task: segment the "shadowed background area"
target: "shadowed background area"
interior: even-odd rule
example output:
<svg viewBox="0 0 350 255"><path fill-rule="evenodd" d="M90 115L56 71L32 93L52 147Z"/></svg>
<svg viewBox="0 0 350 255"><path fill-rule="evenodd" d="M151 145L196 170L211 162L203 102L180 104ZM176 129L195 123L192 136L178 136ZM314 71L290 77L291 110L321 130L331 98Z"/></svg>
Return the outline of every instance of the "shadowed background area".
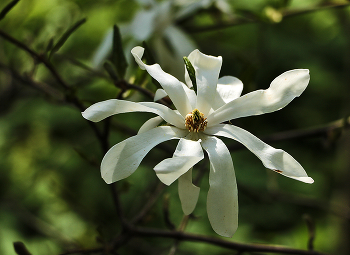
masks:
<svg viewBox="0 0 350 255"><path fill-rule="evenodd" d="M135 134L144 122L155 115L148 113L121 114L96 124L88 123L80 113L93 103L113 98L121 98L133 101L152 101L152 97L159 85L137 66L130 53L132 47L146 43L155 63L159 63L164 70L184 81L184 66L182 58L197 48L205 54L224 57L220 76L229 75L239 78L244 84L243 94L259 89L266 89L275 77L290 69L310 69L311 80L305 92L280 111L259 116L241 118L231 122L259 137L274 147L283 149L292 155L315 181L312 185L290 179L264 168L260 160L240 144L228 139L223 139L230 150L236 173L239 196L239 227L232 239L222 238L227 241L275 245L334 254L350 254L350 161L349 111L350 107L350 1L303 0L223 0L199 1L105 0L101 1L81 0L28 0L16 1L2 0L0 6L0 80L0 254L15 254L12 242L21 241L33 255L66 254L71 250L97 249L95 254L106 254L114 239L114 254L232 254L229 249L202 242L177 241L171 238L154 237L138 234L127 240L115 239L122 231L121 217L141 227L164 229L179 228L185 232L219 238L211 228L206 214L206 197L208 189L209 162L207 157L194 167L193 175L201 189L198 203L192 215L184 219L175 183L168 187L161 184L152 170L160 161L171 156L177 144L172 140L158 146L148 154L134 174L112 186L105 183L101 177L99 166L104 153L113 145ZM113 51L113 25L118 25L126 63L118 54L115 37ZM118 195L117 211L112 193ZM269 254L248 252L243 254Z"/></svg>

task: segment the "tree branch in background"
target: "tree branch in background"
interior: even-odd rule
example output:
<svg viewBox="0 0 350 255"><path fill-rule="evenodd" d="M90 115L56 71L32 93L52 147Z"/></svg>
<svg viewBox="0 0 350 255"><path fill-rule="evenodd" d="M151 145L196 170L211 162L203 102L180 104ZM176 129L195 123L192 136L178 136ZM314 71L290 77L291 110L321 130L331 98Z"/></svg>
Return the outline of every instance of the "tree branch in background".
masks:
<svg viewBox="0 0 350 255"><path fill-rule="evenodd" d="M216 24L210 25L205 26L183 25L183 29L188 33L199 33L203 32L216 31L222 29L229 28L235 26L253 23L257 23L262 21L260 17L252 15L249 15L249 18L245 17L235 17L232 21L225 23ZM298 10L275 10L280 13L282 19L284 18L288 18L296 16L313 12L320 11L332 8L341 8L346 7L350 5L350 3L332 3L328 4L321 4L317 6L309 8Z"/></svg>
<svg viewBox="0 0 350 255"><path fill-rule="evenodd" d="M24 44L6 33L4 31L0 30L0 37L1 37L10 42L19 48L25 51L31 55L34 58L45 65L52 74L56 80L64 89L68 89L68 85L65 83L52 64L48 61L42 56L38 54L32 50Z"/></svg>
<svg viewBox="0 0 350 255"><path fill-rule="evenodd" d="M350 116L349 116L324 125L325 126L311 128L294 130L277 133L263 137L260 139L267 143L282 141L287 140L292 140L319 137L323 137L331 139L334 139L339 137L344 129L348 129L350 126ZM228 146L229 150L233 151L245 148L243 145L237 143L232 145Z"/></svg>

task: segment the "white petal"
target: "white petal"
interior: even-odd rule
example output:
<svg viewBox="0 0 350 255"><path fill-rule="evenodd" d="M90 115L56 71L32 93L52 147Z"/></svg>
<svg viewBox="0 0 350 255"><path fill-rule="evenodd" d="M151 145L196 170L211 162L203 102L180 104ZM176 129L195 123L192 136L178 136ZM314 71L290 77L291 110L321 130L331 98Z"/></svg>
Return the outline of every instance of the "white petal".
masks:
<svg viewBox="0 0 350 255"><path fill-rule="evenodd" d="M154 101L157 101L167 96L167 92L166 94L165 90L161 89L157 89L157 90L154 97Z"/></svg>
<svg viewBox="0 0 350 255"><path fill-rule="evenodd" d="M100 121L106 118L115 114L131 112L149 112L154 113L160 116L167 122L180 128L184 128L184 119L178 114L176 112L165 106L157 103L149 102L142 102L138 103L124 100L112 99L100 102L99 102L90 106L82 113L83 117L91 121L96 122Z"/></svg>
<svg viewBox="0 0 350 255"><path fill-rule="evenodd" d="M149 38L151 35L154 29L154 25L153 25L156 18L157 12L156 8L152 8L148 10L142 10L138 12L137 13L134 18L132 22L130 27L130 31L134 38L139 41L143 41Z"/></svg>
<svg viewBox="0 0 350 255"><path fill-rule="evenodd" d="M157 80L166 92L174 104L176 108L184 118L188 112L192 111L190 103L188 97L181 84L181 82L171 75L163 71L158 64L151 65L147 65L143 63L141 59L144 52L144 48L138 46L133 48L131 52L141 69L146 70L153 78Z"/></svg>
<svg viewBox="0 0 350 255"><path fill-rule="evenodd" d="M273 80L269 88L265 90L258 90L247 94L232 101L221 107L207 117L208 127L215 125L228 120L246 116L257 115L276 111L284 107L292 101L296 97L300 96L307 86L310 78L308 69L297 69L285 72Z"/></svg>
<svg viewBox="0 0 350 255"><path fill-rule="evenodd" d="M109 29L105 36L104 37L101 43L100 43L93 56L92 63L93 67L95 68L99 68L103 63L106 59L112 48L113 42L113 29Z"/></svg>
<svg viewBox="0 0 350 255"><path fill-rule="evenodd" d="M212 107L213 95L217 94L216 93L216 89L219 75L222 63L222 56L215 57L203 54L198 50L193 50L188 57L196 72L197 92L197 107L206 117ZM185 77L188 81L188 74L189 73L185 72Z"/></svg>
<svg viewBox="0 0 350 255"><path fill-rule="evenodd" d="M183 157L177 157L169 158L165 159L162 161L156 166L154 168L155 171L157 176L164 184L169 185L171 184L201 160L204 158L198 157L189 157L185 156Z"/></svg>
<svg viewBox="0 0 350 255"><path fill-rule="evenodd" d="M194 109L196 107L196 103L197 97L195 91L187 87L187 85L181 82L181 86L182 85L184 90L187 95L190 102L191 108L192 109ZM155 94L154 101L160 100L161 99L167 96L167 93L162 89L157 89L156 93Z"/></svg>
<svg viewBox="0 0 350 255"><path fill-rule="evenodd" d="M204 156L200 143L200 139L199 141L194 141L186 139L180 139L176 149L172 158L165 159L155 166L154 169L158 177L164 184L169 185L172 183L191 168L201 160L205 157Z"/></svg>
<svg viewBox="0 0 350 255"><path fill-rule="evenodd" d="M165 35L169 41L176 54L176 55L180 56L182 61L183 61L182 57L187 55L196 48L194 43L188 35L186 34L181 30L173 25L170 25L164 32Z"/></svg>
<svg viewBox="0 0 350 255"><path fill-rule="evenodd" d="M242 81L241 81L235 77L229 76L223 76L225 77L221 77L218 81L217 88L217 92L215 98L215 100L213 106L214 110L215 110L227 103L237 98L241 95L243 89L243 85Z"/></svg>
<svg viewBox="0 0 350 255"><path fill-rule="evenodd" d="M197 101L197 97L195 92L194 90L189 88L186 84L182 83L181 83L184 89L184 90L186 93L190 102L191 107L191 111L196 108Z"/></svg>
<svg viewBox="0 0 350 255"><path fill-rule="evenodd" d="M207 198L207 211L209 220L214 231L220 235L227 237L231 237L237 229L238 225L238 194L234 169L230 153L224 143L219 139L212 136L203 136L202 146L208 153L210 161L210 170L209 181L210 187Z"/></svg>
<svg viewBox="0 0 350 255"><path fill-rule="evenodd" d="M142 160L151 149L160 143L168 140L181 138L187 135L188 131L179 129L175 127L166 126L162 126L150 130L146 132L129 138L113 146L105 155L101 164L101 174L106 183L111 183L125 178L131 175L138 167Z"/></svg>
<svg viewBox="0 0 350 255"><path fill-rule="evenodd" d="M150 43L150 47L155 50L154 55L155 53L155 57L162 68L164 70L179 80L181 80L184 76L185 71L182 67L183 63L183 55L180 56L175 53L171 47L167 42L164 37L162 37L158 36L158 37L153 38L151 42Z"/></svg>
<svg viewBox="0 0 350 255"><path fill-rule="evenodd" d="M303 168L291 155L280 149L276 149L270 146L259 139L247 131L238 127L231 125L225 124L214 126L205 130L206 134L222 136L233 139L241 143L257 156L262 162L265 167L273 170L285 176L307 183L312 183L315 181L309 177Z"/></svg>
<svg viewBox="0 0 350 255"><path fill-rule="evenodd" d="M156 116L158 117L154 117L146 121L140 128L138 132L138 134L140 134L150 130L158 126L163 120L160 116Z"/></svg>
<svg viewBox="0 0 350 255"><path fill-rule="evenodd" d="M188 215L192 213L195 208L196 205L198 200L200 189L199 187L195 186L192 182L192 168L188 170L188 171L178 178L178 191L183 211L185 215Z"/></svg>

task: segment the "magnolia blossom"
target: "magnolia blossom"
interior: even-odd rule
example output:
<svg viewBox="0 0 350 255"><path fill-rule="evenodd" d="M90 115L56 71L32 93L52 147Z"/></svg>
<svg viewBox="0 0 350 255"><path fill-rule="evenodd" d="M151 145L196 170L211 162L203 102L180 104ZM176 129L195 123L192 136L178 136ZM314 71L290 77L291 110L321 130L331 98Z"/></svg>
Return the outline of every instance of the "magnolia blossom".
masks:
<svg viewBox="0 0 350 255"><path fill-rule="evenodd" d="M228 16L232 16L230 5L224 0L181 0L169 1L141 0L137 0L140 8L135 14L130 22L126 24L118 24L124 40L124 47L126 51L130 50L135 46L139 44L145 40L154 51L156 57L163 68L174 75L175 77L182 78L184 74L184 70L179 68L183 62L183 56L187 55L196 48L195 44L191 39L176 23L180 20L190 17L200 10L207 9L213 5L221 12ZM101 67L110 53L113 43L113 30L111 29L104 38L94 54L92 62L95 67Z"/></svg>
<svg viewBox="0 0 350 255"><path fill-rule="evenodd" d="M192 184L192 167L204 158L203 148L208 155L210 162L209 182L210 186L207 197L207 209L208 217L212 227L219 235L230 237L235 233L238 225L238 203L236 179L232 160L228 148L217 136L227 137L240 142L259 158L265 167L285 176L307 183L313 183L313 179L309 177L303 168L291 155L280 149L275 149L248 132L238 127L223 122L241 117L264 114L281 109L302 93L308 85L309 79L309 71L305 69L290 70L275 78L267 90L259 90L240 96L244 85L239 79L229 76L218 78L222 63L222 58L205 55L195 49L188 57L195 70L197 89L196 93L192 88L192 83L187 71L185 77L187 85L162 70L158 64L150 65L143 64L141 58L145 50L141 47L134 47L131 52L140 68L146 71L161 84L162 88L156 92L155 101L167 95L172 101L177 110L173 110L164 105L153 102L135 102L113 99L97 103L91 106L82 113L83 117L94 122L100 121L112 115L127 112L150 112L159 115L144 122L136 136L131 137L113 146L105 155L101 164L101 174L106 183L111 183L128 177L135 171L146 154L159 143L173 139L180 139L172 157L162 161L154 167L155 173L162 182L169 185L178 179L178 189L183 211L187 215L193 211L197 202L199 194L199 188ZM158 126L163 120L169 124Z"/></svg>

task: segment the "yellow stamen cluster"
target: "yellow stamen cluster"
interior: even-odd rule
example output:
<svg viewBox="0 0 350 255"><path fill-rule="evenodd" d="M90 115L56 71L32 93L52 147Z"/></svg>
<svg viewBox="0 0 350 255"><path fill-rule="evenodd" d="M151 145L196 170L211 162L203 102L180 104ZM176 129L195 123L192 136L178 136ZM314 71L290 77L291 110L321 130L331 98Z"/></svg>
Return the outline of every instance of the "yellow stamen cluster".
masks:
<svg viewBox="0 0 350 255"><path fill-rule="evenodd" d="M194 109L193 111L186 115L185 122L185 126L189 131L189 132L193 131L194 132L204 131L207 125L207 121L205 120L208 118L204 118L204 114L199 111L198 109Z"/></svg>

